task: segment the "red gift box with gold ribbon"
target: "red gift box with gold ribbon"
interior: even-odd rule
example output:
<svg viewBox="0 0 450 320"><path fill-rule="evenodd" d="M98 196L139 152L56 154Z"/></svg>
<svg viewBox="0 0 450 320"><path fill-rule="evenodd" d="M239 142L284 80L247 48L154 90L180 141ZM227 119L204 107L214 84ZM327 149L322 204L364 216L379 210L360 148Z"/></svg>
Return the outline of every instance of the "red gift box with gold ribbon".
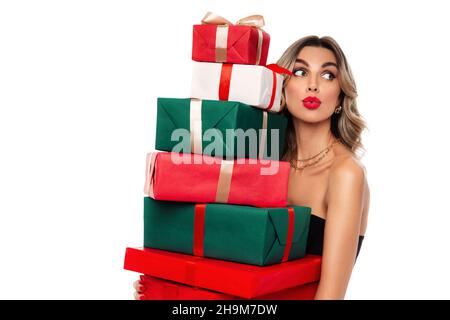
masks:
<svg viewBox="0 0 450 320"><path fill-rule="evenodd" d="M264 18L260 15L254 15L240 19L236 24L234 24L222 17L210 12L208 12L202 20L202 24L193 26L193 34L192 59L196 61L205 62L220 62L237 64L266 65L270 41L270 36L262 28L264 25Z"/></svg>
<svg viewBox="0 0 450 320"><path fill-rule="evenodd" d="M167 280L174 281L182 284L219 292L241 298L248 299L260 297L270 294L274 294L280 291L318 282L320 277L321 256L308 255L301 259L263 267L188 255L149 248L127 248L125 256L124 269ZM285 299L289 296L295 298L295 292L286 292Z"/></svg>
<svg viewBox="0 0 450 320"><path fill-rule="evenodd" d="M288 162L271 160L247 159L225 160L204 155L167 152L157 152L147 154L145 194L156 200L177 201L203 203L223 203L245 205L260 207L286 207L287 201L287 194L290 166Z"/></svg>

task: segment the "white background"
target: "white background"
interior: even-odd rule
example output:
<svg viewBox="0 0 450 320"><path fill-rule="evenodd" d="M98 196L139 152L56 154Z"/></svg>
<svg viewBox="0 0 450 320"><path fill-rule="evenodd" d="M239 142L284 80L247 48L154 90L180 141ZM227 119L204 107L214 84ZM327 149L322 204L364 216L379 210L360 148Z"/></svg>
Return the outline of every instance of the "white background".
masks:
<svg viewBox="0 0 450 320"><path fill-rule="evenodd" d="M251 14L263 14L271 40L268 62L274 62L292 42L306 35L331 35L340 43L352 67L358 87L360 110L371 129L363 136L367 151L363 161L367 169L372 198L368 231L347 292L347 299L450 299L450 263L447 245L450 239L448 149L450 75L448 33L450 27L444 1L277 1L166 1L157 3L153 1L0 1L0 299L132 299L132 283L138 275L122 269L125 247L142 245L142 217L145 153L154 149L156 105L156 97L188 97L190 83L192 24L199 23L206 11L213 11L233 21Z"/></svg>

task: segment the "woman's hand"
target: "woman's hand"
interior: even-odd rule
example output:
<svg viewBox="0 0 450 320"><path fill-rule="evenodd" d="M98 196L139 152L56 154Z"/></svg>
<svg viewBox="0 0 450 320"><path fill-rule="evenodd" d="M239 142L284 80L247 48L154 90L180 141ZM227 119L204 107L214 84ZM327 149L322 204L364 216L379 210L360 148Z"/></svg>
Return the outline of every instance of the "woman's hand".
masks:
<svg viewBox="0 0 450 320"><path fill-rule="evenodd" d="M137 280L133 283L133 285L134 289L136 290L134 294L134 299L137 300L143 300L145 296L144 291L145 293L145 287L141 279Z"/></svg>

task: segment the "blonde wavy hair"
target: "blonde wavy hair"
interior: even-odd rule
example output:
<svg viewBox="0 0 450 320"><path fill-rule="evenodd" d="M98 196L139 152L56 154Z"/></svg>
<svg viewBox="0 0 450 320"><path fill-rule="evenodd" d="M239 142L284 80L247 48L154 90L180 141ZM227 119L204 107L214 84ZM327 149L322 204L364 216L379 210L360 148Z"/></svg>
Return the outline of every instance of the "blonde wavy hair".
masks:
<svg viewBox="0 0 450 320"><path fill-rule="evenodd" d="M336 57L338 69L338 78L341 89L339 99L342 110L339 114L334 113L331 117L331 133L338 139L356 156L358 150L364 150L361 140L361 135L366 127L365 123L357 108L356 98L357 94L356 85L350 67L344 54L340 47L334 39L328 36L323 37L311 36L307 36L296 41L285 51L277 63L280 66L292 71L299 52L306 46L320 47L328 49L332 51ZM286 131L286 142L283 154L283 160L288 161L297 155L297 146L295 132L291 115L286 107L286 102L284 89L291 76L286 76L283 87L281 104L284 108L284 112L288 117L288 125Z"/></svg>

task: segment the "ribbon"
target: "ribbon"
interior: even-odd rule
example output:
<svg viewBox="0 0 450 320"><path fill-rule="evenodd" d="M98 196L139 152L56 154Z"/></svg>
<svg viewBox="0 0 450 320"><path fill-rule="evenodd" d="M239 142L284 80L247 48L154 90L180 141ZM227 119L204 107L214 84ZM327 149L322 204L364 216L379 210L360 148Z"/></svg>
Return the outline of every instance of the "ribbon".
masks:
<svg viewBox="0 0 450 320"><path fill-rule="evenodd" d="M253 15L242 18L236 22L236 25L241 25L253 27L258 28L263 28L265 24L264 19L262 15ZM202 20L202 24L227 25L234 25L231 22L223 17L211 12L207 12L203 19Z"/></svg>
<svg viewBox="0 0 450 320"><path fill-rule="evenodd" d="M231 180L233 172L234 160L222 160L221 164L219 177L217 187L215 202L222 203L227 203L230 189L231 185Z"/></svg>
<svg viewBox="0 0 450 320"><path fill-rule="evenodd" d="M194 210L194 228L193 251L194 256L194 259L201 259L204 255L204 228L206 208L206 204L196 204ZM189 261L187 260L185 264L185 276L184 274L185 283L197 288L196 279L196 261Z"/></svg>
<svg viewBox="0 0 450 320"><path fill-rule="evenodd" d="M190 140L191 152L197 154L203 154L202 141L202 100L193 98L191 98L190 105ZM266 111L263 111L262 128L260 132L259 154L258 159L263 159L266 144L267 136L267 131L268 115Z"/></svg>
<svg viewBox="0 0 450 320"><path fill-rule="evenodd" d="M262 15L252 15L239 19L236 24L238 25L242 25L254 27L260 29L261 29L264 27L265 23L264 19Z"/></svg>
<svg viewBox="0 0 450 320"><path fill-rule="evenodd" d="M190 140L191 152L197 154L202 154L203 149L202 144L202 100L196 99L191 99L190 104Z"/></svg>
<svg viewBox="0 0 450 320"><path fill-rule="evenodd" d="M266 67L274 72L281 74L292 75L293 75L291 71L280 66L276 64L268 64L270 65L266 65Z"/></svg>
<svg viewBox="0 0 450 320"><path fill-rule="evenodd" d="M218 62L226 62L227 60L228 35L228 30L229 32L228 26L224 25L218 25L216 31L215 55L215 61Z"/></svg>
<svg viewBox="0 0 450 320"><path fill-rule="evenodd" d="M292 75L292 72L275 64L270 64L265 67L272 71L273 80L272 91L270 101L268 106L265 110L270 110L273 106L274 101L275 99L277 84L277 80L276 73L281 74Z"/></svg>
<svg viewBox="0 0 450 320"><path fill-rule="evenodd" d="M273 106L275 98L277 85L277 79L276 74L273 70L272 72L273 82L272 86L272 90L269 104L266 110L270 110Z"/></svg>
<svg viewBox="0 0 450 320"><path fill-rule="evenodd" d="M211 12L207 12L203 19L201 20L202 24L206 24L225 25L233 25L231 22L224 18L223 17Z"/></svg>
<svg viewBox="0 0 450 320"><path fill-rule="evenodd" d="M156 159L158 154L157 152L147 153L146 164L146 180L144 188L144 193L152 198L154 198L154 179L156 163Z"/></svg>
<svg viewBox="0 0 450 320"><path fill-rule="evenodd" d="M204 240L204 227L206 207L206 204L196 204L194 210L194 228L193 251L194 256L204 256L203 246Z"/></svg>
<svg viewBox="0 0 450 320"><path fill-rule="evenodd" d="M219 88L219 100L228 101L230 89L231 79L233 64L229 64L223 63L221 68L221 72Z"/></svg>
<svg viewBox="0 0 450 320"><path fill-rule="evenodd" d="M254 64L259 65L260 63L262 50L263 38L263 34L261 29L258 29L258 39L257 52L257 56L256 63Z"/></svg>
<svg viewBox="0 0 450 320"><path fill-rule="evenodd" d="M222 63L221 72L219 86L219 100L228 101L229 97L230 88L232 73L233 64ZM270 100L266 110L270 110L273 106L275 100L277 85L277 80L276 73L281 74L292 75L292 72L275 64L270 64L265 67L272 71L272 88Z"/></svg>
<svg viewBox="0 0 450 320"><path fill-rule="evenodd" d="M286 244L282 260L281 262L285 262L288 260L290 253L292 245L292 242L294 230L294 210L291 206L288 209L289 218L288 227L288 231L287 235Z"/></svg>
<svg viewBox="0 0 450 320"><path fill-rule="evenodd" d="M215 54L215 62L227 62L227 57L228 37L229 25L234 26L231 22L221 16L218 15L211 12L207 12L201 22L204 24L217 25L216 33ZM236 25L246 26L256 28L258 31L258 36L257 53L256 64L258 65L260 62L262 49L263 37L262 29L265 24L263 16L259 15L252 15L241 19L237 21Z"/></svg>
<svg viewBox="0 0 450 320"><path fill-rule="evenodd" d="M263 159L264 155L265 148L266 144L267 136L267 131L268 115L267 111L263 111L263 117L261 134L260 138L259 151L258 159Z"/></svg>

